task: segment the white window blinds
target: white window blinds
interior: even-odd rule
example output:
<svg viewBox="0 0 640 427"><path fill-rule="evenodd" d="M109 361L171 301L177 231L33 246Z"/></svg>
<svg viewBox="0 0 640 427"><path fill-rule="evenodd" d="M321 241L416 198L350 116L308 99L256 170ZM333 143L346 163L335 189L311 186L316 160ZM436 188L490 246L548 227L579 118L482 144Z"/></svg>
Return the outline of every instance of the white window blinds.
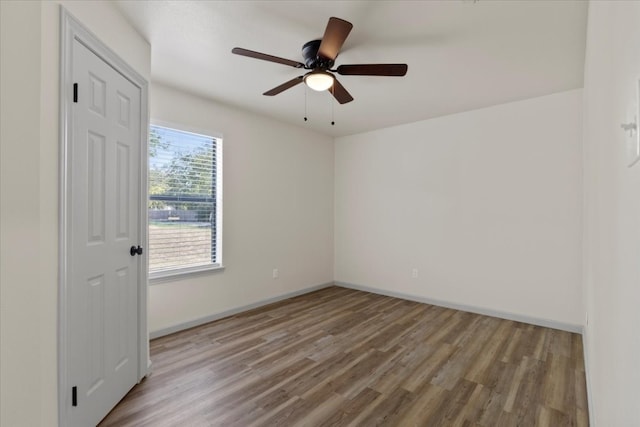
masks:
<svg viewBox="0 0 640 427"><path fill-rule="evenodd" d="M151 277L171 273L218 266L220 262L219 258L218 219L218 165L219 139L212 137L159 126L151 126L149 148L149 199L148 203L149 225L149 269Z"/></svg>

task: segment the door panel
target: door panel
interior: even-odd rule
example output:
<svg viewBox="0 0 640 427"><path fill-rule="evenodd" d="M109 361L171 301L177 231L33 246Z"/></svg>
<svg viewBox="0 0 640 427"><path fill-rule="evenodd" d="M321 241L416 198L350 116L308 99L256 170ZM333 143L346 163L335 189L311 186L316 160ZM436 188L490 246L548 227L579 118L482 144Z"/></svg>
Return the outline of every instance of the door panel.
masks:
<svg viewBox="0 0 640 427"><path fill-rule="evenodd" d="M115 209L116 215L115 234L115 238L119 240L132 238L129 229L129 223L130 217L129 213L132 208L129 197L130 184L131 186L130 169L131 165L130 158L130 147L118 141L116 145L116 186Z"/></svg>
<svg viewBox="0 0 640 427"><path fill-rule="evenodd" d="M141 256L130 256L129 247L141 244L139 226L141 185L140 178L140 89L75 39L73 50L73 79L78 85L78 98L72 109L72 125L69 167L71 171L70 218L71 251L68 255L70 268L68 290L68 382L77 388L77 405L70 410L70 426L95 426L136 383L138 378L138 282Z"/></svg>

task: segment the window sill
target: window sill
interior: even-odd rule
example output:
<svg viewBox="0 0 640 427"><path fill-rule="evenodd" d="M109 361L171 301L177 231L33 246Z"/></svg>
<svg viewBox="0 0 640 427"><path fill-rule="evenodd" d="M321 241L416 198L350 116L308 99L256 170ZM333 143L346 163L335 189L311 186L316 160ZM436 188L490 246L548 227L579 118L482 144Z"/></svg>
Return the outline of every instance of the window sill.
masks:
<svg viewBox="0 0 640 427"><path fill-rule="evenodd" d="M152 285L176 281L193 277L222 271L225 269L224 265L212 265L208 266L194 267L171 270L163 272L149 273L149 285Z"/></svg>

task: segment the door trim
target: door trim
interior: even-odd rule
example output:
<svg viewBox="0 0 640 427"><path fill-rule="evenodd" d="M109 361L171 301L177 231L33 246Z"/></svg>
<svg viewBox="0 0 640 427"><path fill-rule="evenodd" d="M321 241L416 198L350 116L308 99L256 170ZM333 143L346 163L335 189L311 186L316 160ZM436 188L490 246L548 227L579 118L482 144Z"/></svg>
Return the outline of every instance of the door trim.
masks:
<svg viewBox="0 0 640 427"><path fill-rule="evenodd" d="M74 40L79 42L95 54L133 84L140 89L141 98L140 103L140 211L138 240L147 248L147 216L143 214L147 209L147 164L149 119L148 108L148 82L138 73L61 6L60 11L60 111L59 124L60 128L59 187L59 266L58 289L58 419L60 427L68 424L71 395L71 385L67 383L68 374L67 365L67 348L68 344L67 327L67 308L69 269L69 260L67 255L70 249L70 236L71 228L69 223L70 213L71 189L69 160L71 131L73 127L71 110L73 89L72 66ZM147 257L141 257L138 281L138 345L137 376L139 381L148 374L150 367L147 322L147 282L148 270Z"/></svg>

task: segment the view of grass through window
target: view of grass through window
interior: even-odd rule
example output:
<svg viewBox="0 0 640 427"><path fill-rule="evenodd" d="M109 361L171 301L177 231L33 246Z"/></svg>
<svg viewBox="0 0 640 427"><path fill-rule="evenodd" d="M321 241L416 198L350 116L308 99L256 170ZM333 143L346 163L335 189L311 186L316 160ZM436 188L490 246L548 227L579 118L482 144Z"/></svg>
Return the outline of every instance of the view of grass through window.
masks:
<svg viewBox="0 0 640 427"><path fill-rule="evenodd" d="M217 263L216 224L216 164L217 138L151 125L149 147L149 199L148 203L149 225L149 270L151 274L180 269L213 265Z"/></svg>

